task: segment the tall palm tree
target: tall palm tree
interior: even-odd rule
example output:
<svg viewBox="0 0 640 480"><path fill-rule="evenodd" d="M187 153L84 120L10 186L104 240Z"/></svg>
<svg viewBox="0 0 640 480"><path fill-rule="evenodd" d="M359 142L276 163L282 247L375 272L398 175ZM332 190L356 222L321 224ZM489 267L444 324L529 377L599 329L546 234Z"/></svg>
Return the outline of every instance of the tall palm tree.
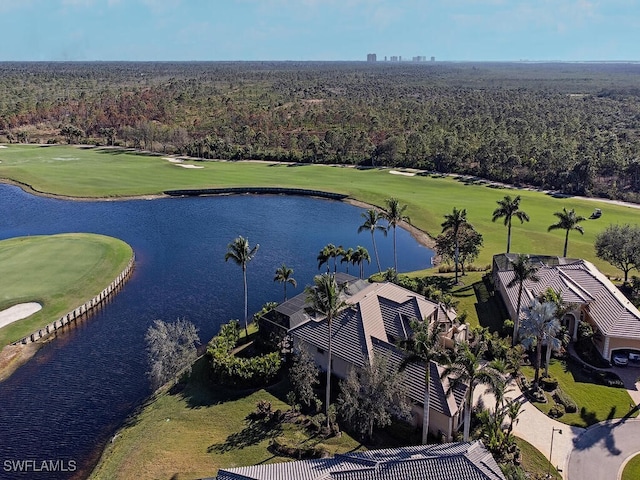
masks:
<svg viewBox="0 0 640 480"><path fill-rule="evenodd" d="M248 304L247 281L246 272L248 262L254 258L259 248L259 244L256 244L252 249L250 247L248 239L241 236L238 236L234 241L228 244L225 256L225 261L232 259L237 265L241 266L243 274L244 294L244 313L245 333L248 338Z"/></svg>
<svg viewBox="0 0 640 480"><path fill-rule="evenodd" d="M440 378L450 378L450 385L448 393L459 385L466 385L464 419L464 432L463 441L469 441L469 435L471 419L471 412L473 408L473 394L475 387L481 384L490 385L496 384L499 373L483 361L482 358L487 348L486 341L481 337L471 344L464 342L457 344L453 357L444 368Z"/></svg>
<svg viewBox="0 0 640 480"><path fill-rule="evenodd" d="M394 268L397 273L398 270L397 259L396 236L396 228L398 224L404 221L409 221L409 217L404 214L404 213L408 205L400 205L399 200L393 197L392 197L385 200L387 209L382 214L383 218L387 221L389 226L393 228L393 240L394 262Z"/></svg>
<svg viewBox="0 0 640 480"><path fill-rule="evenodd" d="M459 233L462 227L471 226L466 217L467 214L466 209L458 210L455 206L451 214L444 214L445 221L441 224L443 233L448 230L451 230L454 238L455 248L454 252L455 274L455 283L458 283L459 246Z"/></svg>
<svg viewBox="0 0 640 480"><path fill-rule="evenodd" d="M274 282L279 282L283 284L284 294L283 301L287 301L287 284L291 284L295 288L297 285L297 281L292 276L295 271L287 266L284 262L280 267L276 269L274 278Z"/></svg>
<svg viewBox="0 0 640 480"><path fill-rule="evenodd" d="M525 212L520 210L519 207L521 199L521 196L519 195L512 199L510 195L506 195L503 199L497 201L498 207L493 211L492 221L494 222L498 219L504 217L504 225L508 227L507 244L507 248L506 253L510 253L511 236L512 218L514 217L518 219L523 223L530 220L529 216Z"/></svg>
<svg viewBox="0 0 640 480"><path fill-rule="evenodd" d="M400 368L403 369L411 362L419 362L425 364L425 387L423 405L422 444L428 444L428 433L430 418L430 395L431 361L436 362L443 358L443 348L439 337L440 331L437 327L437 321L430 325L428 320L420 321L414 320L410 325L413 332L412 337L405 343L409 354L402 363Z"/></svg>
<svg viewBox="0 0 640 480"><path fill-rule="evenodd" d="M541 365L542 345L546 336L555 336L560 330L560 324L556 316L556 307L554 303L550 302L546 302L542 303L535 298L529 307L525 308L525 316L522 323L522 343L527 348L536 347L536 358L534 384L534 388L537 388L539 379L539 373Z"/></svg>
<svg viewBox="0 0 640 480"><path fill-rule="evenodd" d="M569 232L572 230L577 230L580 234L584 234L584 228L578 224L587 218L576 214L574 208L568 211L564 207L562 212L554 212L554 214L559 220L558 222L548 227L548 231L559 229L566 230L563 254L563 258L567 256L567 252Z"/></svg>
<svg viewBox="0 0 640 480"><path fill-rule="evenodd" d="M372 242L374 248L374 252L378 269L378 272L381 272L381 267L375 239L375 234L376 230L383 232L384 236L387 237L387 228L379 223L380 220L384 218L384 216L374 209L370 209L360 215L365 219L363 224L358 227L358 233L367 230L371 232Z"/></svg>
<svg viewBox="0 0 640 480"><path fill-rule="evenodd" d="M507 285L508 289L518 285L518 293L517 304L514 321L514 328L512 341L512 345L518 344L519 336L520 313L523 289L524 282L528 280L534 281L538 281L537 270L529 261L529 256L527 255L519 254L514 261L510 261L514 273L514 277Z"/></svg>
<svg viewBox="0 0 640 480"><path fill-rule="evenodd" d="M335 275L327 272L326 274L318 275L314 278L314 285L310 286L305 289L307 301L310 303L314 311L325 316L328 327L328 349L327 366L325 411L327 419L327 427L329 427L329 412L330 396L331 374L332 340L332 323L341 310L347 306L346 302L340 297L347 286L344 284L338 285L335 279Z"/></svg>

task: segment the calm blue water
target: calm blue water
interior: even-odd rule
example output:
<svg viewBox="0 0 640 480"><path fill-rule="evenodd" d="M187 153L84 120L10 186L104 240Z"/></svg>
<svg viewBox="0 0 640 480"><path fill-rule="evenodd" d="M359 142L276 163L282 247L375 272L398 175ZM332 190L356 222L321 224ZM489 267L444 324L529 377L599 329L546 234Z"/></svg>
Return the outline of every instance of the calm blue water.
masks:
<svg viewBox="0 0 640 480"><path fill-rule="evenodd" d="M356 248L359 244L369 249L373 262L364 269L367 275L375 272L375 262L370 233L356 234L363 210L343 203L302 197L278 196L240 196L99 202L73 202L32 196L15 187L0 184L0 239L19 236L73 232L93 232L121 238L133 247L137 261L133 276L111 303L89 320L42 348L35 357L0 386L0 478L45 479L84 478L97 459L104 445L126 418L151 392L145 373L144 333L155 319L170 321L182 316L197 325L203 343L217 333L219 325L233 318L243 319L242 275L239 266L224 261L227 244L239 235L247 236L251 244L260 243L259 253L248 267L249 313L259 310L266 301L282 301L282 286L273 282L274 270L284 262L294 269L299 288L288 287L288 296L299 293L318 271L316 257L320 249L328 243ZM406 231L398 229L398 259L400 272L430 266L431 251L419 245ZM78 472L34 472L14 473L10 461L31 460L41 469L43 461L75 462ZM393 264L392 238L376 237L383 269Z"/></svg>

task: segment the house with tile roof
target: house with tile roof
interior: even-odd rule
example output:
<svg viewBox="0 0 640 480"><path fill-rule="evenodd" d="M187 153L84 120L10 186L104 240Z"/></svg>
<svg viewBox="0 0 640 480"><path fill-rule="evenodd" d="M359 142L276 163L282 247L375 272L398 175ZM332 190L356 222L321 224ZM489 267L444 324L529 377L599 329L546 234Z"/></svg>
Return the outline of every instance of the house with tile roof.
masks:
<svg viewBox="0 0 640 480"><path fill-rule="evenodd" d="M591 263L585 260L561 257L531 256L529 261L538 268L537 274L539 281L524 281L520 313L515 311L517 307L518 286L508 287L514 276L510 261L515 260L516 254L501 254L493 257L493 276L497 291L499 291L511 318L524 317L523 310L531 301L549 288L559 293L566 304L575 306L563 319L573 340L577 339L578 324L581 320L588 323L594 328L594 343L603 359L610 360L615 351L640 351L640 312L622 293L614 284Z"/></svg>
<svg viewBox="0 0 640 480"><path fill-rule="evenodd" d="M450 479L463 480L505 480L499 467L490 453L480 441L469 442L427 445L347 453L328 458L307 460L223 469L218 472L216 480L379 480L446 480Z"/></svg>
<svg viewBox="0 0 640 480"><path fill-rule="evenodd" d="M442 333L439 338L445 347L467 338L467 325L459 325L456 321L456 312L393 283L371 283L343 274L338 274L335 279L339 282L347 281L344 299L347 305L332 322L332 372L336 377L345 379L353 368L362 369L377 356L385 356L387 367L397 372L407 355L397 346L398 342L410 339L413 333L410 324L412 320L426 321L437 326ZM327 361L329 328L325 318L316 314L306 302L306 294L303 293L278 306L267 321L287 328L295 349L306 348L313 357L319 368L324 369ZM430 414L429 429L435 435L439 435L450 441L463 421L464 395L465 389L462 385L450 390L448 379L440 379L442 368L433 362L430 367ZM422 424L423 410L425 395L425 364L408 363L403 371L412 405L412 423L417 426Z"/></svg>

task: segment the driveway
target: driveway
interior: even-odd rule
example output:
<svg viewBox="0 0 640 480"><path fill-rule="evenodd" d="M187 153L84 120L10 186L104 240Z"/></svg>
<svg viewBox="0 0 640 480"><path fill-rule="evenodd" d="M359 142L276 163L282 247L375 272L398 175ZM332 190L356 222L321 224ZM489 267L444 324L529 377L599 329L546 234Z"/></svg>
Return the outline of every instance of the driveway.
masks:
<svg viewBox="0 0 640 480"><path fill-rule="evenodd" d="M505 395L509 399L514 399L523 404L513 431L514 435L527 441L542 453L545 457L549 459L552 435L553 433L553 450L551 454L551 463L561 470L564 479L595 479L600 480L600 477L587 476L583 477L568 477L567 472L567 461L576 441L586 429L569 426L550 418L539 410L525 398L515 381L511 381L509 385L510 391ZM477 387L474 392L474 405L482 402L485 407L492 409L495 402L494 397L482 387Z"/></svg>
<svg viewBox="0 0 640 480"><path fill-rule="evenodd" d="M619 419L598 424L588 428L582 435L577 438L569 458L567 476L569 480L592 479L615 479L619 478L620 471L625 461L640 451L640 419Z"/></svg>

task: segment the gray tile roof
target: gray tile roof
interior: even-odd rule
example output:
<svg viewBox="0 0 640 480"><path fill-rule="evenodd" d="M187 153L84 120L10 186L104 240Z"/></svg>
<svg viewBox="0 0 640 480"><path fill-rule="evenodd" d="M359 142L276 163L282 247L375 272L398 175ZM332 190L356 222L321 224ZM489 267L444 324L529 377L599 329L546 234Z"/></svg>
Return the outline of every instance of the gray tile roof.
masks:
<svg viewBox="0 0 640 480"><path fill-rule="evenodd" d="M612 282L591 263L585 260L576 260L569 263L562 262L553 266L542 265L538 271L539 282L525 281L522 300L521 304L523 308L529 305L530 301L549 287L560 293L565 302L588 306L591 317L604 335L613 337L633 339L640 339L640 313ZM507 299L515 308L517 304L518 284L510 288L506 288ZM513 271L499 271L498 275L499 281L506 287L513 277Z"/></svg>
<svg viewBox="0 0 640 480"><path fill-rule="evenodd" d="M447 479L466 480L504 480L504 477L492 456L478 440L474 442L427 445L368 451L345 454L326 459L306 460L274 464L225 469L218 472L217 480L361 480L414 480L430 479L443 480Z"/></svg>

